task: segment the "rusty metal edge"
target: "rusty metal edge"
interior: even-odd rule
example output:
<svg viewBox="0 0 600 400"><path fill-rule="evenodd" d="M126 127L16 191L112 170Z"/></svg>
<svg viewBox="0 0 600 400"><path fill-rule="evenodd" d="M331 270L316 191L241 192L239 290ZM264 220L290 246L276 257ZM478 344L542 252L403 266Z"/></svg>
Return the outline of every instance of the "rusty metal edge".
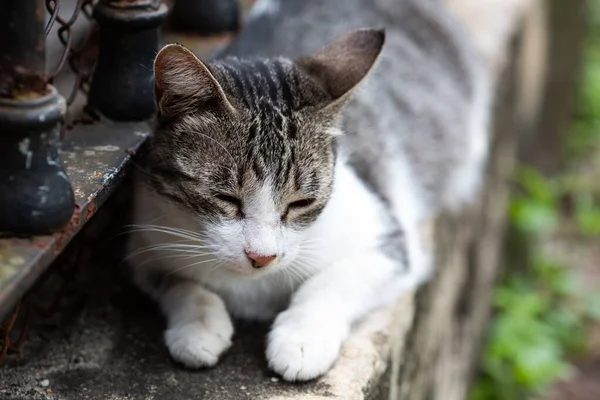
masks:
<svg viewBox="0 0 600 400"><path fill-rule="evenodd" d="M130 147L118 164L113 166L115 171L105 183L87 196L85 201L77 205L74 213L69 223L62 231L49 236L34 237L29 239L21 239L23 243L22 247L35 248L39 249L33 257L29 257L26 263L12 279L10 283L4 288L0 288L0 321L9 313L17 302L22 298L85 225L93 216L115 190L128 172L131 166L132 156L143 144L147 138L140 136L134 145ZM80 133L85 135L85 131Z"/></svg>

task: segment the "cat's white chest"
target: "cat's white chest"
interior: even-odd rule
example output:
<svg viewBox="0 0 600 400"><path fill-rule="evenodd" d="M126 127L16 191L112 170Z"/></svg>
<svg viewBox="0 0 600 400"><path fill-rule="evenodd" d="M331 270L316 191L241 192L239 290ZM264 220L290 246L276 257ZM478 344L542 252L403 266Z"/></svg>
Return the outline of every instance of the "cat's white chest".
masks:
<svg viewBox="0 0 600 400"><path fill-rule="evenodd" d="M228 310L234 317L243 319L256 320L271 320L280 312L286 308L295 289L298 285L298 282L294 283L283 277L270 278L266 278L247 280L240 280L225 282L210 282L206 285L224 300Z"/></svg>

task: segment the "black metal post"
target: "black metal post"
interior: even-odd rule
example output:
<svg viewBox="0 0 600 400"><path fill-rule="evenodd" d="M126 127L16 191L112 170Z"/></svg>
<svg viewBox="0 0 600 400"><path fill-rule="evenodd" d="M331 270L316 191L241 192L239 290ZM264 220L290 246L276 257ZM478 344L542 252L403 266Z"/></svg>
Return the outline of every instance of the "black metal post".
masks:
<svg viewBox="0 0 600 400"><path fill-rule="evenodd" d="M189 31L204 35L208 35L231 31L235 31L239 28L240 22L238 0L175 0L170 18L171 23L173 28L180 31Z"/></svg>
<svg viewBox="0 0 600 400"><path fill-rule="evenodd" d="M113 120L122 121L131 121L144 120L152 117L155 111L153 80L153 61L159 47L159 27L167 14L167 6L156 0L102 0L94 9L94 17L100 26L100 45L98 59L92 80L88 101L89 108Z"/></svg>
<svg viewBox="0 0 600 400"><path fill-rule="evenodd" d="M61 228L70 220L74 210L74 198L72 189L58 152L60 124L66 110L65 101L46 80L44 22L45 14L44 0L0 0L0 82L0 174L0 233L26 235L50 233Z"/></svg>

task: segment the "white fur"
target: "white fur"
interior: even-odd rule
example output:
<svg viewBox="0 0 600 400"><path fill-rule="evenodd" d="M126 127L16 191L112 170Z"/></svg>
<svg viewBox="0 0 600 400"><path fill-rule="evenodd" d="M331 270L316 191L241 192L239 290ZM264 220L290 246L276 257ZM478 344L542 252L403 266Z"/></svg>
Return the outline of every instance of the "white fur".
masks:
<svg viewBox="0 0 600 400"><path fill-rule="evenodd" d="M160 299L161 308L168 319L168 328L165 333L165 341L173 357L187 366L196 368L215 365L222 353L230 347L233 333L233 326L222 300L217 296L198 285L187 283L183 283L169 289Z"/></svg>
<svg viewBox="0 0 600 400"><path fill-rule="evenodd" d="M434 217L431 210L420 200L419 187L414 180L407 162L402 157L398 156L387 170L388 174L385 178L387 192L385 197L389 198L394 215L400 223L404 230L409 258L409 272L405 278L415 285L422 282L428 278L432 270L432 257L426 248L421 236L422 227Z"/></svg>
<svg viewBox="0 0 600 400"><path fill-rule="evenodd" d="M284 251L280 237L280 214L277 209L273 200L273 189L271 183L267 181L258 191L257 196L251 198L247 203L247 218L243 225L242 230L244 241L243 243L244 251L255 253L265 256L275 255L279 258Z"/></svg>
<svg viewBox="0 0 600 400"><path fill-rule="evenodd" d="M215 236L204 240L217 255L216 261L205 255L197 265L184 269L176 262L163 263L167 271L180 269L177 275L191 279L172 287L157 297L168 320L168 328L165 334L166 343L173 357L189 367L214 366L220 354L229 347L233 331L227 311L238 317L257 319L276 319L268 341L267 356L270 367L288 380L307 380L323 374L334 362L352 324L372 309L390 303L404 290L414 285L424 266L417 263L408 274L402 274L402 267L380 250L380 240L388 227L381 204L341 158L336 165L333 192L327 205L315 223L303 232L291 232L278 223L279 214L273 203L270 184L264 185L249 204L247 220L215 227ZM161 220L193 232L194 221L175 207L158 198L149 201L143 193L144 202L137 214L148 221L150 216L165 212L169 213ZM275 263L259 270L253 269L243 254L244 250L279 255ZM396 207L403 213L398 217L404 222L413 221L417 200L410 191L403 191L404 202ZM165 243L157 232L139 232L145 245ZM218 266L224 260L230 260L226 265ZM163 201L158 207L149 205Z"/></svg>

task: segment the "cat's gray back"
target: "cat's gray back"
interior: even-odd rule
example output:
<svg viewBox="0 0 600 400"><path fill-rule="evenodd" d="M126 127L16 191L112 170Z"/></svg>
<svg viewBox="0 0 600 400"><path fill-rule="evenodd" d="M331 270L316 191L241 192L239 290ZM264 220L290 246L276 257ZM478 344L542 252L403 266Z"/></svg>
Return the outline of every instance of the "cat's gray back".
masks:
<svg viewBox="0 0 600 400"><path fill-rule="evenodd" d="M484 129L488 99L487 84L480 60L463 26L454 19L439 0L259 0L257 13L234 44L225 52L239 56L269 56L282 55L292 58L306 56L348 31L361 28L386 28L386 42L378 64L358 90L345 112L344 119L345 134L341 141L342 151L347 152L358 174L385 198L389 179L394 179L394 168L409 168L408 175L419 177L416 182L425 201L435 209L455 194L460 197L470 196L473 189L468 181L477 179L470 176L451 176L457 171L481 168L485 144Z"/></svg>

